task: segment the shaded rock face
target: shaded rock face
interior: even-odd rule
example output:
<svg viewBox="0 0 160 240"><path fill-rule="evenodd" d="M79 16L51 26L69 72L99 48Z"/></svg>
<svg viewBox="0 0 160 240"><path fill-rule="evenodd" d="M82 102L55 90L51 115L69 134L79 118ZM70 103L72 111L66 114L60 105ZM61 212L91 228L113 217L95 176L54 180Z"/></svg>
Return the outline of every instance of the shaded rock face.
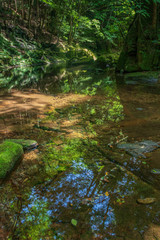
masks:
<svg viewBox="0 0 160 240"><path fill-rule="evenodd" d="M159 10L159 6L153 2L155 1L150 0L143 3L142 7L146 12L145 16L139 15L141 14L136 14L135 18L130 27L128 32L124 46L117 65L117 71L132 72L148 70L155 70L159 68L160 59L157 29L159 28L160 22L159 18L157 18L157 14Z"/></svg>
<svg viewBox="0 0 160 240"><path fill-rule="evenodd" d="M8 172L9 173L11 171L17 162L17 161L21 159L23 155L23 149L21 145L16 143L10 142L5 141L4 143L0 144L0 178L5 178Z"/></svg>

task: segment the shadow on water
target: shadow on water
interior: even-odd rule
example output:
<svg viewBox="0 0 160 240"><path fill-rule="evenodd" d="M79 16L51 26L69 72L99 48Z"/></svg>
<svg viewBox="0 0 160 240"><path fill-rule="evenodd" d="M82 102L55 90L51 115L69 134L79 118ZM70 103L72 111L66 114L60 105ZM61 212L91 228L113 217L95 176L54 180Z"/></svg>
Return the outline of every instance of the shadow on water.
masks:
<svg viewBox="0 0 160 240"><path fill-rule="evenodd" d="M33 115L26 115L25 119L31 117L33 122L27 130L26 135L19 133L18 138L28 136L37 140L41 139L41 156L40 161L33 163L32 155L29 164L25 159L7 182L1 186L0 220L0 238L5 239L30 239L36 240L45 239L84 240L92 239L143 240L158 239L160 230L160 213L159 172L159 149L147 154L145 159L132 157L124 151L117 149L117 144L121 142L131 142L147 140L159 141L160 131L159 123L160 117L160 111L158 106L160 99L158 77L125 76L123 82L118 75L116 83L114 74L103 73L98 70L88 69L84 66L71 69L42 66L35 69L16 69L5 72L6 86L10 88L14 87L22 89L35 88L41 92L56 97L61 93L60 104L64 97L71 93L81 96L88 96L79 101L72 99L68 102L57 107L53 104L51 109L43 113L43 119L36 116L36 122ZM151 204L139 204L137 199L147 199L153 199ZM10 96L16 105L15 95L10 91L7 96L7 102ZM37 101L33 110L38 114L43 111L37 108ZM4 110L3 119L7 120L7 114ZM4 81L0 80L1 87L5 87ZM150 233L148 229L155 230L154 234ZM18 106L22 100L18 100Z"/></svg>

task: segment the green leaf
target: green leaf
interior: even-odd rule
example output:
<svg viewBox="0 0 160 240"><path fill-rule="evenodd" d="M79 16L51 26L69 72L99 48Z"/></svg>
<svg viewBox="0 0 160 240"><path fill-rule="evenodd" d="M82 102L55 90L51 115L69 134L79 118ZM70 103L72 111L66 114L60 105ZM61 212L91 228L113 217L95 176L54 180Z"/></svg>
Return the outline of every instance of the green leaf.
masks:
<svg viewBox="0 0 160 240"><path fill-rule="evenodd" d="M72 218L71 222L73 226L76 226L77 224L77 220L73 219Z"/></svg>

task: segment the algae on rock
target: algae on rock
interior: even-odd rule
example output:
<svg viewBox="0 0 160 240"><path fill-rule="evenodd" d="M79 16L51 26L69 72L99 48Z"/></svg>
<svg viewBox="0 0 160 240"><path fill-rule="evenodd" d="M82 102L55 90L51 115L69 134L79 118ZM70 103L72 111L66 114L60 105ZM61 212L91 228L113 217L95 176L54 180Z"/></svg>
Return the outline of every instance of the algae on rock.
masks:
<svg viewBox="0 0 160 240"><path fill-rule="evenodd" d="M23 149L21 145L16 143L6 141L1 144L0 145L0 178L5 178L7 174L8 173L12 170L15 165L17 161L21 159L23 155Z"/></svg>
<svg viewBox="0 0 160 240"><path fill-rule="evenodd" d="M30 150L35 148L39 145L38 144L35 140L31 140L19 139L8 139L5 141L19 144L23 147L24 150Z"/></svg>

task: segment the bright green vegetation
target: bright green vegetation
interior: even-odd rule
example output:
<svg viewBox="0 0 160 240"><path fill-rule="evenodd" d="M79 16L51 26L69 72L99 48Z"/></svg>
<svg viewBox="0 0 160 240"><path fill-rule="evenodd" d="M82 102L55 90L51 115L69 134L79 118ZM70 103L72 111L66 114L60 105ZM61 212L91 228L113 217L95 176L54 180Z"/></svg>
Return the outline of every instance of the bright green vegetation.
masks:
<svg viewBox="0 0 160 240"><path fill-rule="evenodd" d="M1 32L0 39L0 46L1 50L0 63L4 65L13 66L19 65L22 66L57 62L81 64L98 59L97 64L104 69L108 66L115 66L120 52L122 52L116 70L129 72L155 69L159 68L159 30L160 22L158 17L159 7L159 0L146 0L142 2L131 0L113 0L109 1L91 0L60 0L56 1L52 0L38 0L34 1L26 0L17 0L15 1L1 1L1 11L2 18L0 22L0 28Z"/></svg>
<svg viewBox="0 0 160 240"><path fill-rule="evenodd" d="M29 40L25 34L20 28L16 27L10 34L6 36L3 34L0 35L0 65L4 67L5 64L7 66L5 67L17 66L22 67L30 65L34 65L45 64L52 62L59 61L64 62L64 60L62 60L64 54L63 53L59 53L60 50L53 45L52 46L51 44L49 49L48 46L44 46L40 43L37 42L33 40ZM21 36L22 32L24 35L23 39Z"/></svg>
<svg viewBox="0 0 160 240"><path fill-rule="evenodd" d="M23 150L22 145L11 142L4 141L0 146L0 178L4 178L12 169L16 163L16 162L22 158L23 154Z"/></svg>
<svg viewBox="0 0 160 240"><path fill-rule="evenodd" d="M55 175L59 172L63 172L64 171L74 163L72 162L79 162L81 158L82 159L87 157L88 158L94 157L94 156L96 152L96 148L97 142L93 140L83 139L77 139L79 138L71 140L63 139L63 144L61 145L57 144L53 142L49 144L46 145L44 149L44 153L42 153L42 160L44 163L45 170L47 175L49 178L54 176Z"/></svg>
<svg viewBox="0 0 160 240"><path fill-rule="evenodd" d="M123 1L120 0L118 5L114 0L110 2L106 1L90 1L78 0L74 1L68 0L60 0L56 1L50 0L39 0L35 1L21 0L16 0L15 2L1 1L1 8L0 12L3 17L0 23L0 28L1 32L0 39L0 61L2 65L11 66L22 66L47 63L60 61L65 62L69 60L69 64L74 61L78 64L85 63L103 55L98 63L102 61L112 64L111 57L108 58L108 54L113 56L120 52L120 49L123 44L128 27L134 16L134 3L131 3L132 7L130 7L130 1L127 0Z"/></svg>

